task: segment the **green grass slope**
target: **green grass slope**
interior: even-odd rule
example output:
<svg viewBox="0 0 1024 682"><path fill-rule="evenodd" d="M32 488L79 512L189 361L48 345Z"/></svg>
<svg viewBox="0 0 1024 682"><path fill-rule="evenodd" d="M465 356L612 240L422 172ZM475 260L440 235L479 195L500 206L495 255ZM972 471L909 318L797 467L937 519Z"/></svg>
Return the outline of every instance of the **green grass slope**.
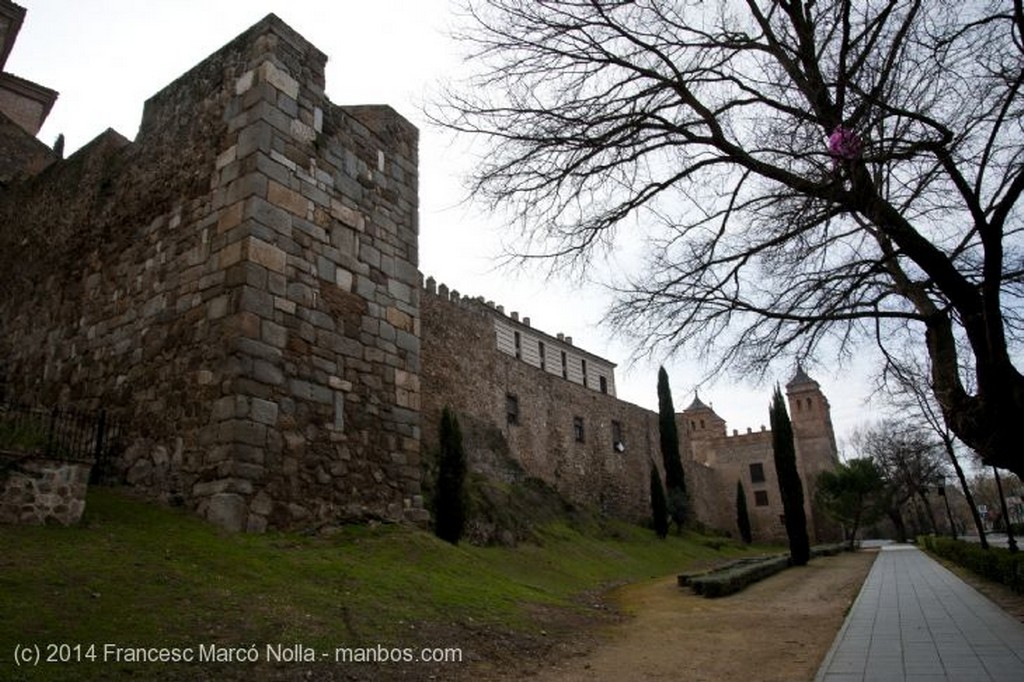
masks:
<svg viewBox="0 0 1024 682"><path fill-rule="evenodd" d="M536 532L537 543L510 547L449 546L426 532L403 526L351 526L320 536L273 533L262 535L229 535L185 513L132 499L117 490L98 488L91 490L85 517L79 528L0 526L0 679L291 679L298 669L268 662L267 645L300 645L319 656L314 678L331 678L337 672L332 657L337 647L380 647L460 646L459 634L482 628L529 634L541 627L533 618L539 609L584 610L580 595L610 586L678 572L699 563L743 554L748 551L690 534L659 541L651 531L623 524L550 524ZM117 649L158 648L198 651L200 646L249 647L255 643L258 660L240 663L115 661ZM16 665L15 652L21 652L22 665Z"/></svg>

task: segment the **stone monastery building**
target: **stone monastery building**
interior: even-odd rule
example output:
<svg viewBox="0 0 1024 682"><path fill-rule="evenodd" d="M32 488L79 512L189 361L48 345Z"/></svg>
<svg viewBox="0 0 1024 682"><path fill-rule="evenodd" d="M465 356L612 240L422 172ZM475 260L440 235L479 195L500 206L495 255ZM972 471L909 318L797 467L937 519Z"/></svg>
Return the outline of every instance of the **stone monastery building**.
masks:
<svg viewBox="0 0 1024 682"><path fill-rule="evenodd" d="M526 317L456 294L418 270L418 130L388 106L338 106L324 96L325 54L271 14L147 100L135 141L109 130L65 160L34 138L57 93L5 74L0 79L0 384L7 399L108 410L123 422L127 445L115 462L116 478L158 499L179 503L229 529L256 532L374 518L425 520L422 456L435 447L442 406L453 406L463 425L472 468L501 477L502 455L572 499L632 520L649 518L648 473L661 462L656 414L616 398L615 365L561 336L534 329ZM743 481L756 537L784 537L769 431L728 434L724 421L698 399L677 415L692 512L705 525L735 533L735 482ZM838 462L828 404L817 383L799 370L786 386L806 498L816 473ZM0 66L12 47L25 10L0 0Z"/></svg>

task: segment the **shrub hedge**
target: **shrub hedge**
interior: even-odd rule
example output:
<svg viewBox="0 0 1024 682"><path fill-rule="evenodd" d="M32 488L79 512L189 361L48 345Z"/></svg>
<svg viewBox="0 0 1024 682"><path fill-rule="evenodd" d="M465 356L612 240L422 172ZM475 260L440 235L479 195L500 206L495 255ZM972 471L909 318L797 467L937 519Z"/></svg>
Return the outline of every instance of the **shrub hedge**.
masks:
<svg viewBox="0 0 1024 682"><path fill-rule="evenodd" d="M742 590L747 586L784 570L790 565L790 558L788 554L767 558L757 562L749 563L720 571L716 571L690 580L690 587L695 593L708 598L713 598L726 596Z"/></svg>
<svg viewBox="0 0 1024 682"><path fill-rule="evenodd" d="M1024 553L1011 553L1007 548L993 547L986 550L975 544L950 538L930 536L918 537L918 544L937 556L944 558L968 569L982 577L1001 583L1018 593L1024 594Z"/></svg>
<svg viewBox="0 0 1024 682"><path fill-rule="evenodd" d="M704 573L678 575L679 587L689 586L695 593L708 598L723 597L737 592L752 584L784 570L791 565L789 554L775 555L740 559ZM814 546L810 551L811 557L830 556L837 554L846 549L845 543Z"/></svg>

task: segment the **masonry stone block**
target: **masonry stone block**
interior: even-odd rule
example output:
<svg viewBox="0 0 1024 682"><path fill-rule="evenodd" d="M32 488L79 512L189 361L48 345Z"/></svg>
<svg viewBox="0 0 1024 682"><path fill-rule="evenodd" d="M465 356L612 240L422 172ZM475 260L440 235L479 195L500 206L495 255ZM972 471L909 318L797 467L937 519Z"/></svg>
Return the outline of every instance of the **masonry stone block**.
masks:
<svg viewBox="0 0 1024 682"><path fill-rule="evenodd" d="M267 122L258 121L248 125L239 131L235 155L237 159L242 159L256 152L270 153L273 130ZM245 192L245 196L255 192Z"/></svg>
<svg viewBox="0 0 1024 682"><path fill-rule="evenodd" d="M284 382L284 372L278 365L272 362L264 360L256 360L253 365L252 379L273 386L281 386Z"/></svg>
<svg viewBox="0 0 1024 682"><path fill-rule="evenodd" d="M291 379L289 382L289 389L292 396L299 399L326 404L332 404L334 400L333 392L328 387L297 379Z"/></svg>
<svg viewBox="0 0 1024 682"><path fill-rule="evenodd" d="M241 290L238 305L239 310L252 313L264 319L273 319L274 311L274 299L272 295L267 292L251 286L242 286ZM247 336L258 336L258 334L252 335L247 334Z"/></svg>
<svg viewBox="0 0 1024 682"><path fill-rule="evenodd" d="M334 262L331 261L323 256L317 256L317 269L319 277L330 282L335 282L337 277L336 273L337 267Z"/></svg>
<svg viewBox="0 0 1024 682"><path fill-rule="evenodd" d="M238 494L230 493L217 493L210 497L206 510L206 518L215 524L227 530L237 532L245 529L248 515L244 498Z"/></svg>
<svg viewBox="0 0 1024 682"><path fill-rule="evenodd" d="M271 271L281 274L285 273L286 256L285 252L276 246L265 241L250 236L247 243L249 259Z"/></svg>
<svg viewBox="0 0 1024 682"><path fill-rule="evenodd" d="M278 416L278 407L277 403L265 400L257 399L253 399L250 414L252 420L258 423L270 426L276 424Z"/></svg>
<svg viewBox="0 0 1024 682"><path fill-rule="evenodd" d="M235 86L235 95L241 95L248 91L253 86L255 79L255 70L248 70L237 79Z"/></svg>
<svg viewBox="0 0 1024 682"><path fill-rule="evenodd" d="M296 218L293 222L293 227L296 231L306 235L318 244L323 244L328 243L329 239L325 229L308 219ZM308 206L310 206L309 217L312 217L313 211L313 205L311 201Z"/></svg>
<svg viewBox="0 0 1024 682"><path fill-rule="evenodd" d="M259 66L259 74L262 79L273 86L287 96L293 99L298 99L299 91L299 83L288 73L278 67L271 61L267 61Z"/></svg>
<svg viewBox="0 0 1024 682"><path fill-rule="evenodd" d="M290 131L293 137L303 143L309 143L315 140L317 134L313 127L297 119L292 119L290 123Z"/></svg>
<svg viewBox="0 0 1024 682"><path fill-rule="evenodd" d="M279 95L276 103L278 108L286 115L293 118L297 118L299 109L297 101L293 98L282 92Z"/></svg>
<svg viewBox="0 0 1024 682"><path fill-rule="evenodd" d="M279 207L298 217L305 219L312 211L311 202L298 192L277 182L269 181L267 188L267 199L269 203Z"/></svg>

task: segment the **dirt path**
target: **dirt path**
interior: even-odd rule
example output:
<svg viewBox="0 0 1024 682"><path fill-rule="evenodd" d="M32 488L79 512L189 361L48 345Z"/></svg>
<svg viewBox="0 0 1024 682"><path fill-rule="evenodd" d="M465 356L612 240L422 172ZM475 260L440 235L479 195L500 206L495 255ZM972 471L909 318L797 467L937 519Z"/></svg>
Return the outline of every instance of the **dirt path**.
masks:
<svg viewBox="0 0 1024 682"><path fill-rule="evenodd" d="M858 593L876 554L868 551L812 560L809 566L787 570L729 597L710 601L677 587L674 576L617 589L611 599L628 617L621 623L606 629L587 653L556 661L530 678L544 682L639 679L654 680L716 681L724 679L774 681L812 680L843 621L846 611Z"/></svg>

